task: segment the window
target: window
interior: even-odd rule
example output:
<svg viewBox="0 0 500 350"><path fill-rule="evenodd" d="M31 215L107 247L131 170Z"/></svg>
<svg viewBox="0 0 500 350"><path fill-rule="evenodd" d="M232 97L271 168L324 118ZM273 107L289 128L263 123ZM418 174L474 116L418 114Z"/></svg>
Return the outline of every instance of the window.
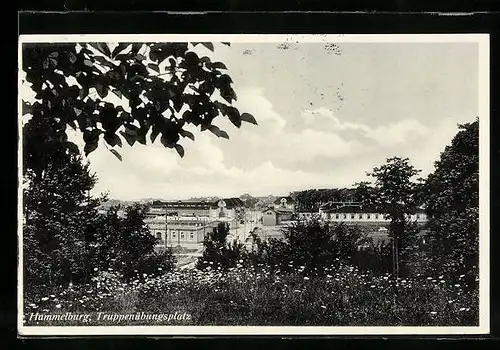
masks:
<svg viewBox="0 0 500 350"><path fill-rule="evenodd" d="M359 214L359 219L362 219L363 218L363 214Z"/></svg>
<svg viewBox="0 0 500 350"><path fill-rule="evenodd" d="M416 218L417 220L420 219L420 215L418 214L416 214Z"/></svg>
<svg viewBox="0 0 500 350"><path fill-rule="evenodd" d="M355 217L355 215L353 214L351 214L351 219L354 219Z"/></svg>
<svg viewBox="0 0 500 350"><path fill-rule="evenodd" d="M337 219L339 219L339 214L336 214L335 217Z"/></svg>
<svg viewBox="0 0 500 350"><path fill-rule="evenodd" d="M343 217L345 220L347 218L347 214L344 214Z"/></svg>
<svg viewBox="0 0 500 350"><path fill-rule="evenodd" d="M184 232L181 231L180 234L181 239L184 239L185 237Z"/></svg>
<svg viewBox="0 0 500 350"><path fill-rule="evenodd" d="M156 238L159 240L161 240L161 232L157 232L156 234Z"/></svg>
<svg viewBox="0 0 500 350"><path fill-rule="evenodd" d="M174 230L172 233L172 238L176 238L176 234Z"/></svg>
<svg viewBox="0 0 500 350"><path fill-rule="evenodd" d="M379 214L375 214L375 219L379 219Z"/></svg>
<svg viewBox="0 0 500 350"><path fill-rule="evenodd" d="M190 233L190 239L193 240L194 238L194 233Z"/></svg>
<svg viewBox="0 0 500 350"><path fill-rule="evenodd" d="M367 219L370 219L371 218L371 214L367 214Z"/></svg>

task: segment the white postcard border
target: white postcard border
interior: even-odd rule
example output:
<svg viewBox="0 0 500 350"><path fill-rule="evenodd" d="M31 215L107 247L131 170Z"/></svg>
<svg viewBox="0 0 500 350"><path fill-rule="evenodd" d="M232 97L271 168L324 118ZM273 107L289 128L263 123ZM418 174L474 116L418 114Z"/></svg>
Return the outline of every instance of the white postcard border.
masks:
<svg viewBox="0 0 500 350"><path fill-rule="evenodd" d="M21 47L23 43L102 42L145 42L158 41L181 42L191 41L198 42L204 41L281 43L286 42L312 43L323 42L346 43L440 43L463 42L478 43L479 53L479 101L480 143L479 149L480 155L479 177L480 213L479 247L480 251L479 292L479 327L346 327L342 326L324 327L298 327L280 326L276 327L254 326L77 326L67 326L43 327L23 325L22 252L23 243L22 226L22 104L20 95L18 101L18 232L18 334L22 336L127 335L169 335L182 336L205 335L447 335L488 334L490 330L490 321L489 317L490 299L489 291L490 281L489 267L490 263L489 226L490 209L489 202L489 162L490 132L489 69L490 65L489 44L489 34L325 34L297 35L293 34L279 35L257 34L125 34L81 35L19 35L18 70L20 74L22 63L22 52ZM18 96L20 92L21 76L19 73L18 85Z"/></svg>

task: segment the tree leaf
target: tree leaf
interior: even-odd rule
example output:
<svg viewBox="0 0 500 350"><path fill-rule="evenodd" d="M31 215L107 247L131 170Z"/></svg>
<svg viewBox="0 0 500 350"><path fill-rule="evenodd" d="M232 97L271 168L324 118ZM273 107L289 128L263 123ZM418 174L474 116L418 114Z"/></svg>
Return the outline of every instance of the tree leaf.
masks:
<svg viewBox="0 0 500 350"><path fill-rule="evenodd" d="M158 73L160 72L160 70L158 64L150 63L146 66L149 68Z"/></svg>
<svg viewBox="0 0 500 350"><path fill-rule="evenodd" d="M193 141L195 140L195 136L190 132L185 130L180 130L179 133L181 136L186 137L187 137Z"/></svg>
<svg viewBox="0 0 500 350"><path fill-rule="evenodd" d="M258 124L255 118L251 114L247 113L243 113L242 115L241 113L241 120L246 122L251 123L255 125L259 125Z"/></svg>
<svg viewBox="0 0 500 350"><path fill-rule="evenodd" d="M221 62L215 62L211 64L211 67L217 69L222 69L227 70L227 68L225 64Z"/></svg>
<svg viewBox="0 0 500 350"><path fill-rule="evenodd" d="M68 57L70 62L73 64L76 62L77 58L74 54L73 52L68 52Z"/></svg>
<svg viewBox="0 0 500 350"><path fill-rule="evenodd" d="M132 135L127 133L123 131L120 131L120 133L125 139L130 146L133 146L136 140L136 135Z"/></svg>
<svg viewBox="0 0 500 350"><path fill-rule="evenodd" d="M128 43L119 43L113 50L111 56L114 58L121 52L131 44Z"/></svg>
<svg viewBox="0 0 500 350"><path fill-rule="evenodd" d="M238 128L240 128L242 123L241 120L242 120L238 110L234 107L230 106L227 106L227 114L231 122Z"/></svg>
<svg viewBox="0 0 500 350"><path fill-rule="evenodd" d="M67 124L74 130L78 129L77 128L77 126L74 120L70 120L72 121L68 121Z"/></svg>
<svg viewBox="0 0 500 350"><path fill-rule="evenodd" d="M84 62L85 65L89 67L93 67L93 63L89 60L85 59Z"/></svg>
<svg viewBox="0 0 500 350"><path fill-rule="evenodd" d="M113 64L114 63L108 61L108 60L103 57L99 56L94 56L94 60L101 64L110 68L114 68L117 66Z"/></svg>
<svg viewBox="0 0 500 350"><path fill-rule="evenodd" d="M161 137L161 143L165 146L163 147L173 148L175 145L164 132Z"/></svg>
<svg viewBox="0 0 500 350"><path fill-rule="evenodd" d="M137 136L137 142L142 143L140 144L146 145L147 143L146 138L147 130L146 132L142 131L139 131L138 135Z"/></svg>
<svg viewBox="0 0 500 350"><path fill-rule="evenodd" d="M153 129L150 135L151 142L154 143L156 139L160 132L159 128L157 128L153 127Z"/></svg>
<svg viewBox="0 0 500 350"><path fill-rule="evenodd" d="M235 101L237 101L237 96L234 90L228 85L224 85L220 87L220 94L227 102L232 103L233 99Z"/></svg>
<svg viewBox="0 0 500 350"><path fill-rule="evenodd" d="M116 150L112 149L110 149L110 152L116 156L120 161L122 161L122 157Z"/></svg>
<svg viewBox="0 0 500 350"><path fill-rule="evenodd" d="M105 98L107 96L108 92L108 87L101 83L96 83L95 86L95 88L97 92L101 98Z"/></svg>
<svg viewBox="0 0 500 350"><path fill-rule="evenodd" d="M105 133L104 138L107 143L111 146L113 147L117 145L120 147L122 147L122 142L119 136L113 133Z"/></svg>
<svg viewBox="0 0 500 350"><path fill-rule="evenodd" d="M142 48L143 44L144 43L133 43L132 45L131 52L135 55L137 55L138 51Z"/></svg>
<svg viewBox="0 0 500 350"><path fill-rule="evenodd" d="M84 98L88 96L88 92L89 92L87 88L83 88L79 90L79 96L78 96L80 100L86 99Z"/></svg>
<svg viewBox="0 0 500 350"><path fill-rule="evenodd" d="M121 91L117 89L113 89L112 91L117 97L121 99L122 97L122 93Z"/></svg>
<svg viewBox="0 0 500 350"><path fill-rule="evenodd" d="M22 115L29 114L32 112L32 106L29 102L23 101L22 102Z"/></svg>
<svg viewBox="0 0 500 350"><path fill-rule="evenodd" d="M67 146L69 151L74 154L77 155L80 153L78 146L75 143L71 142L67 141L69 142L66 142L66 146Z"/></svg>
<svg viewBox="0 0 500 350"><path fill-rule="evenodd" d="M104 54L109 57L111 56L111 52L109 48L106 43L89 43L90 47L91 46L100 52Z"/></svg>
<svg viewBox="0 0 500 350"><path fill-rule="evenodd" d="M185 152L183 147L181 145L177 144L174 146L177 152L180 156L181 158L184 157Z"/></svg>
<svg viewBox="0 0 500 350"><path fill-rule="evenodd" d="M229 136L226 131L222 130L221 131L220 129L219 134L218 136L222 138L229 139Z"/></svg>
<svg viewBox="0 0 500 350"><path fill-rule="evenodd" d="M210 42L202 42L201 44L207 48L211 51L214 52L214 45Z"/></svg>
<svg viewBox="0 0 500 350"><path fill-rule="evenodd" d="M211 132L218 137L221 137L219 136L221 131L220 128L214 125L211 125L206 128L207 129Z"/></svg>
<svg viewBox="0 0 500 350"><path fill-rule="evenodd" d="M87 141L84 147L84 152L86 156L87 156L97 148L98 144L98 140L97 138L95 139L91 139Z"/></svg>

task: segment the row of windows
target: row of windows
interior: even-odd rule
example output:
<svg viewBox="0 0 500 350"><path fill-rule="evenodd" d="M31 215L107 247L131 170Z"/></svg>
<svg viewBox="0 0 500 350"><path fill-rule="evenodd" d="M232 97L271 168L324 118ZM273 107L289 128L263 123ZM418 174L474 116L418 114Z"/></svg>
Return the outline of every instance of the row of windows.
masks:
<svg viewBox="0 0 500 350"><path fill-rule="evenodd" d="M165 225L163 222L163 224L159 224L147 223L149 227L154 229L158 228L162 228L166 226Z"/></svg>
<svg viewBox="0 0 500 350"><path fill-rule="evenodd" d="M156 237L158 240L162 240L162 234L161 232L157 232L156 235ZM184 232L180 232L180 239L185 239L185 234ZM177 238L177 237L175 232L172 232L172 239ZM194 233L190 233L189 236L190 239L194 239Z"/></svg>
<svg viewBox="0 0 500 350"><path fill-rule="evenodd" d="M201 222L183 221L170 221L166 224L172 225L176 225L191 226L199 227L205 225Z"/></svg>
<svg viewBox="0 0 500 350"><path fill-rule="evenodd" d="M205 209L205 210L210 208L212 206L209 204L177 204L173 205L166 205L166 208L171 209L183 208L187 208L197 210L195 209L201 210Z"/></svg>
<svg viewBox="0 0 500 350"><path fill-rule="evenodd" d="M343 219L347 219L348 218L348 214L335 214L335 219L339 219L342 217ZM356 217L356 214L350 214L350 218L353 219L357 218ZM379 219L379 214L374 214L374 218L377 219ZM368 219L372 218L372 214L366 214ZM358 218L361 219L363 218L363 214L358 214Z"/></svg>
<svg viewBox="0 0 500 350"><path fill-rule="evenodd" d="M351 219L360 218L358 219L363 219L363 215L365 214L338 214L339 213L335 214L335 219L341 219L339 218L347 219L349 215ZM366 214L366 218L369 219L373 218L376 219L383 218L383 216L381 216L378 214ZM418 213L416 216L416 219L420 219L421 217ZM329 213L328 216L329 219L331 217Z"/></svg>

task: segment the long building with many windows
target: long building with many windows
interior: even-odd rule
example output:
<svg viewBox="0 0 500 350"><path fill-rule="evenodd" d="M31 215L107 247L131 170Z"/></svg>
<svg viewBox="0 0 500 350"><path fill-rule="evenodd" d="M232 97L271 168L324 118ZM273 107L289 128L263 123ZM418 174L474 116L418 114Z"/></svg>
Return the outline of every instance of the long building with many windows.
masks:
<svg viewBox="0 0 500 350"><path fill-rule="evenodd" d="M362 223L371 224L369 223L378 224L388 223L391 221L384 214L380 213L370 206L365 206L360 203L331 202L323 206L319 209L319 217L327 221L334 222L356 223L360 224ZM428 220L424 209L417 208L414 213L408 216L409 219L418 223L424 223Z"/></svg>
<svg viewBox="0 0 500 350"><path fill-rule="evenodd" d="M159 245L166 246L171 246L195 244L203 242L205 235L212 230L221 221L227 222L231 225L237 225L239 221L244 220L245 216L245 211L243 203L239 198L230 198L213 202L203 201L154 201L151 205L146 220L152 234L158 239Z"/></svg>

